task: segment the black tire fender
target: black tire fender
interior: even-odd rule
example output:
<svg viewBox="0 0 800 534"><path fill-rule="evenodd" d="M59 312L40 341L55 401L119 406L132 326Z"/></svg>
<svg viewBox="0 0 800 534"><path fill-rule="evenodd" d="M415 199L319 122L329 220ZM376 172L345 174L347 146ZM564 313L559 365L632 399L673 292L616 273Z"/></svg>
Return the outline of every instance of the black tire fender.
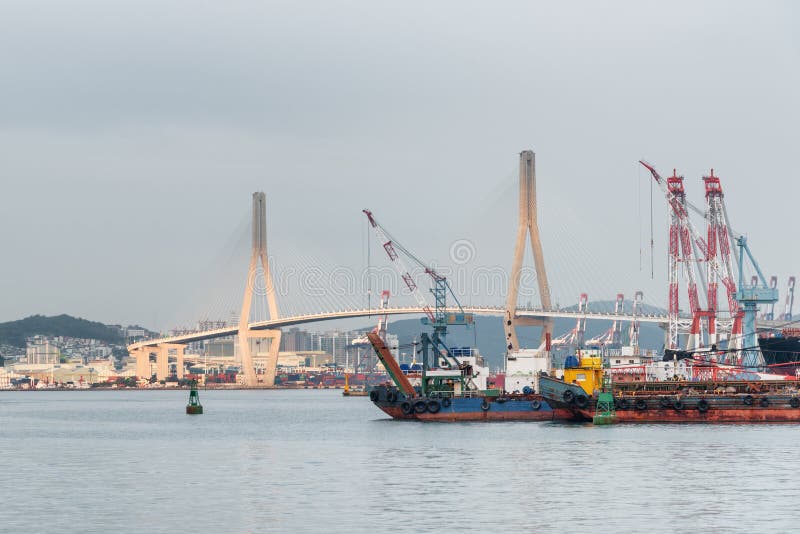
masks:
<svg viewBox="0 0 800 534"><path fill-rule="evenodd" d="M767 397L762 397L759 402L759 405L764 408L768 407L770 404L770 402Z"/></svg>
<svg viewBox="0 0 800 534"><path fill-rule="evenodd" d="M617 408L623 410L628 410L630 406L630 402L625 398L618 398L615 404Z"/></svg>
<svg viewBox="0 0 800 534"><path fill-rule="evenodd" d="M673 408L676 410L681 410L684 408L684 404L682 400L679 399L675 399L672 404Z"/></svg>
<svg viewBox="0 0 800 534"><path fill-rule="evenodd" d="M490 403L485 399L484 399L481 404L481 409L484 411L488 411L490 408Z"/></svg>
<svg viewBox="0 0 800 534"><path fill-rule="evenodd" d="M541 408L541 402L538 400L532 400L530 404L532 410L537 411Z"/></svg>
<svg viewBox="0 0 800 534"><path fill-rule="evenodd" d="M415 402L413 406L414 410L415 413L420 414L424 413L427 409L427 404L424 400L420 400Z"/></svg>
<svg viewBox="0 0 800 534"><path fill-rule="evenodd" d="M744 404L749 406L753 404L754 400L753 396L751 395L745 395L747 396L743 397L743 402Z"/></svg>
<svg viewBox="0 0 800 534"><path fill-rule="evenodd" d="M406 401L404 401L401 405L401 410L404 414L409 415L413 410L413 408L410 402Z"/></svg>
<svg viewBox="0 0 800 534"><path fill-rule="evenodd" d="M379 398L379 392L376 390L371 390L369 394L370 400L373 402L377 402Z"/></svg>
<svg viewBox="0 0 800 534"><path fill-rule="evenodd" d="M789 403L792 408L796 408L800 407L800 398L796 397L791 397L789 401Z"/></svg>
<svg viewBox="0 0 800 534"><path fill-rule="evenodd" d="M429 400L427 403L427 411L433 414L438 413L440 410L441 406L438 400Z"/></svg>
<svg viewBox="0 0 800 534"><path fill-rule="evenodd" d="M562 397L564 401L571 404L574 401L575 397L575 393L571 390L567 390L563 392Z"/></svg>
<svg viewBox="0 0 800 534"><path fill-rule="evenodd" d="M697 404L697 408L699 412L707 412L709 408L709 404L707 400L705 399L700 399Z"/></svg>
<svg viewBox="0 0 800 534"><path fill-rule="evenodd" d="M575 405L580 408L585 408L588 406L589 402L588 397L585 395L580 394L575 397Z"/></svg>
<svg viewBox="0 0 800 534"><path fill-rule="evenodd" d="M647 401L644 399L640 398L635 401L635 408L640 411L646 410L647 408Z"/></svg>

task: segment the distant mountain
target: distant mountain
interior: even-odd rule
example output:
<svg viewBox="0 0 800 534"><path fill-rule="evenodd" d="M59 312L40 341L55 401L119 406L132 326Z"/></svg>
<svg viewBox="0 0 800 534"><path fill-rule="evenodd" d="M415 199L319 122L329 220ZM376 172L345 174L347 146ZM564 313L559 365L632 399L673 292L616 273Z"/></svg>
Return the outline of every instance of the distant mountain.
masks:
<svg viewBox="0 0 800 534"><path fill-rule="evenodd" d="M501 367L503 364L506 347L502 318L494 317L476 316L474 326L469 328L463 327L453 327L448 330L447 342L449 346L477 346L492 368ZM419 334L424 331L430 332L430 328L422 325L419 319L405 319L388 323L388 331L398 336L400 345L410 345L415 338L419 342ZM663 346L665 332L653 323L640 323L640 348L660 350ZM517 332L521 344L526 347L537 347L540 339L540 327L520 327ZM608 330L612 326L612 321L587 321L586 339L589 339ZM575 319L555 319L554 336L560 336L575 327ZM599 301L590 303L589 310L597 312L613 312L614 302ZM643 314L664 314L664 310L650 306L644 306ZM627 339L627 323L623 323L623 340ZM401 352L411 353L412 347L401 348ZM577 309L577 305L562 309L571 311ZM626 303L625 310L631 310L631 303Z"/></svg>
<svg viewBox="0 0 800 534"><path fill-rule="evenodd" d="M0 343L18 347L26 347L26 338L36 335L73 337L78 338L96 339L111 343L121 343L125 340L118 328L108 326L99 322L90 321L62 314L57 316L49 317L38 315L31 316L20 320L0 323Z"/></svg>

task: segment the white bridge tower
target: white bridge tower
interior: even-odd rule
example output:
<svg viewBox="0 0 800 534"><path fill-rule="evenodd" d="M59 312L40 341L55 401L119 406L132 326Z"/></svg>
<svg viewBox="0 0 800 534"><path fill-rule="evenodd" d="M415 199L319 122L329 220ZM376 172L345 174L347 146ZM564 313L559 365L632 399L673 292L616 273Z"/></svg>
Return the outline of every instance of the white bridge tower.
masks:
<svg viewBox="0 0 800 534"><path fill-rule="evenodd" d="M262 340L268 340L267 357L262 383L265 387L274 385L281 334L281 329L250 330L249 325L254 293L263 291L266 297L270 319L277 319L279 315L267 251L266 216L266 201L264 192L255 192L253 196L252 243L251 256L238 328L238 345L245 385L250 386L258 386L258 378L255 371L251 340L255 340L258 347ZM259 271L259 261L262 267Z"/></svg>

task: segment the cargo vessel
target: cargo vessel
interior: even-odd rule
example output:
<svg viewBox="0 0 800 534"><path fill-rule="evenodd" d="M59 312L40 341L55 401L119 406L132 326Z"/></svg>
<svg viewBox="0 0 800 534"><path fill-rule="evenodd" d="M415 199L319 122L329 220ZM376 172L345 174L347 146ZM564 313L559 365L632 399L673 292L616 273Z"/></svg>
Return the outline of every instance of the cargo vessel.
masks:
<svg viewBox="0 0 800 534"><path fill-rule="evenodd" d="M800 369L800 329L794 328L785 328L779 331L763 333L758 337L759 346L767 367L777 372L796 375Z"/></svg>
<svg viewBox="0 0 800 534"><path fill-rule="evenodd" d="M800 422L800 393L797 381L789 379L755 380L674 380L614 383L610 381L600 358L569 357L565 365L563 379L541 374L539 381L541 394L554 409L567 411L572 420L608 423L667 423L688 422L711 423L723 422L738 423L757 423Z"/></svg>
<svg viewBox="0 0 800 534"><path fill-rule="evenodd" d="M781 330L764 330L759 333L757 339L760 352L763 358L765 368L770 372L786 375L800 375L800 329L794 328L785 328ZM696 351L680 350L666 350L664 356L664 361L671 361L675 357L680 360L693 357Z"/></svg>

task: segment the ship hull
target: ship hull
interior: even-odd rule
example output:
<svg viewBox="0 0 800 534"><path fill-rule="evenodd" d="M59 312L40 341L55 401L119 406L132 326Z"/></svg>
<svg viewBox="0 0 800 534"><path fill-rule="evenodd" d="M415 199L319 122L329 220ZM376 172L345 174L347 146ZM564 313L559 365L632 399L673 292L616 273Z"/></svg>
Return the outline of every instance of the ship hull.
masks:
<svg viewBox="0 0 800 534"><path fill-rule="evenodd" d="M394 419L436 422L501 421L548 421L576 417L572 411L564 409L555 409L539 395L518 395L503 397L459 397L443 399L424 399L417 397L407 399L401 394L391 402L387 399L384 391L372 398L373 403L385 413Z"/></svg>
<svg viewBox="0 0 800 534"><path fill-rule="evenodd" d="M614 391L615 409L613 413L603 412L613 423L800 423L800 396L793 381L762 383L753 382L685 383L647 383L649 387L660 388L658 392L646 391ZM575 386L554 378L542 377L540 381L546 401L556 409L566 410L574 415L575 420L590 421L599 414L595 398L583 397L581 401L585 406L575 406L582 392Z"/></svg>
<svg viewBox="0 0 800 534"><path fill-rule="evenodd" d="M758 407L731 408L711 409L703 413L695 408L688 408L680 410L670 409L624 410L617 410L614 419L614 423L800 423L800 410L787 407L764 408ZM588 410L577 410L577 414L582 420L591 421L596 412Z"/></svg>
<svg viewBox="0 0 800 534"><path fill-rule="evenodd" d="M800 367L800 338L793 336L783 337L759 338L759 345L766 364L772 372L777 372L789 375L795 375Z"/></svg>

